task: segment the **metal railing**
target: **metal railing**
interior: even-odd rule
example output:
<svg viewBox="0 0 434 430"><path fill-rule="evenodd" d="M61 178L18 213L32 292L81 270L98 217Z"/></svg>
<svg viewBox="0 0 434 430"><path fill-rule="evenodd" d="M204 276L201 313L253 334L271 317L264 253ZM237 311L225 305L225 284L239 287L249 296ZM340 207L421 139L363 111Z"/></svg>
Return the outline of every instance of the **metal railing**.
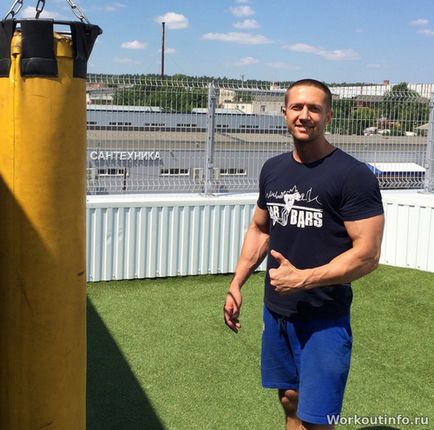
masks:
<svg viewBox="0 0 434 430"><path fill-rule="evenodd" d="M259 172L264 162L270 157L292 149L292 139L288 134L281 112L287 84L277 85L263 82L197 81L182 79L132 76L100 76L90 75L88 79L88 107L87 111L88 141L88 194L189 192L210 193L257 191ZM375 172L382 188L423 189L427 192L434 192L433 165L434 85L412 85L403 83L398 85L360 86L332 86L334 117L326 132L329 141L367 164Z"/></svg>

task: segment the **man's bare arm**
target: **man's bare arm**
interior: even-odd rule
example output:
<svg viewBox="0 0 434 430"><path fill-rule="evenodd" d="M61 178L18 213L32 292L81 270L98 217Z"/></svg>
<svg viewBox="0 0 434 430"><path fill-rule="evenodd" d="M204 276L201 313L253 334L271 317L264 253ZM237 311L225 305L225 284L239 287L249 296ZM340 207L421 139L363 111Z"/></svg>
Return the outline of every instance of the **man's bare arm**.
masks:
<svg viewBox="0 0 434 430"><path fill-rule="evenodd" d="M224 319L227 326L235 332L239 332L240 324L238 319L242 302L241 289L253 271L258 267L265 257L268 249L269 236L268 229L269 218L268 211L260 208L256 207L253 218L244 238L241 254L236 267L234 275L229 287L224 306Z"/></svg>
<svg viewBox="0 0 434 430"><path fill-rule="evenodd" d="M270 284L279 292L283 294L290 293L293 288L312 288L336 284L349 283L361 277L374 270L378 265L380 255L382 238L384 226L384 215L379 215L373 217L361 220L345 222L345 226L353 244L352 248L336 257L327 264L318 267L301 270L295 267L281 254L275 251L271 251L271 255L281 264L277 269L270 269Z"/></svg>
<svg viewBox="0 0 434 430"><path fill-rule="evenodd" d="M268 229L269 219L268 211L260 208L256 207L253 217L245 236L244 239L240 256L236 267L234 276L230 285L241 288L251 274L261 263L265 257L268 249L269 235Z"/></svg>

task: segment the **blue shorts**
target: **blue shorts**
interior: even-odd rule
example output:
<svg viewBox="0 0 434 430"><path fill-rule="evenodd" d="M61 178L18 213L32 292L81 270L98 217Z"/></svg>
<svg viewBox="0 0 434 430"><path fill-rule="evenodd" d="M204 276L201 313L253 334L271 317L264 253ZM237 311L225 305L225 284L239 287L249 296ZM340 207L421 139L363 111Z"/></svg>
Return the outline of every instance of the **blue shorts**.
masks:
<svg viewBox="0 0 434 430"><path fill-rule="evenodd" d="M352 345L352 338L349 315L335 320L290 321L274 313L264 306L264 328L262 338L261 370L263 387L298 391L299 397L297 415L302 421L315 424L329 424L331 416L338 416L341 411L346 382L349 370Z"/></svg>

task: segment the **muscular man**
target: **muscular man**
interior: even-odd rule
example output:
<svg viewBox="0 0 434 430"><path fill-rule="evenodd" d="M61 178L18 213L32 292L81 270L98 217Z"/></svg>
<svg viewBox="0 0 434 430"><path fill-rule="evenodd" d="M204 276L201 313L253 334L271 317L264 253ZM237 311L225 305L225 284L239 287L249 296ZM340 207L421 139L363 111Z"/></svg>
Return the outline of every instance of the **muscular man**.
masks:
<svg viewBox="0 0 434 430"><path fill-rule="evenodd" d="M352 299L351 282L374 270L378 266L384 222L382 202L377 180L365 165L329 143L324 134L325 128L332 118L331 93L327 86L316 80L306 79L293 83L287 90L283 112L289 131L294 139L294 150L272 158L265 163L260 175L259 197L253 218L245 237L240 257L224 304L224 319L228 327L236 333L240 328L239 316L242 302L241 288L255 268L268 256L264 300L264 329L262 337L261 371L263 387L277 389L280 401L285 411L287 430L334 429L333 422L340 414L350 363L352 336L350 324L350 307Z"/></svg>

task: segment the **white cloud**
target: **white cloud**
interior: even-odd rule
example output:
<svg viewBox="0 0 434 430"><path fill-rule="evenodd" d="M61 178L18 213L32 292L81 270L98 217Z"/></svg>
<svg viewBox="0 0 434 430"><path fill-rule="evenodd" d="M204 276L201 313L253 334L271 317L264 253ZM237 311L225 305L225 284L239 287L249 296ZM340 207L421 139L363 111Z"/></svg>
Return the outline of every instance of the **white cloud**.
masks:
<svg viewBox="0 0 434 430"><path fill-rule="evenodd" d="M355 51L351 49L347 49L327 50L323 48L310 45L302 43L298 43L296 44L283 46L291 51L311 54L319 56L327 60L333 61L348 60L355 60L360 58L360 55Z"/></svg>
<svg viewBox="0 0 434 430"><path fill-rule="evenodd" d="M422 34L429 37L434 37L434 31L430 29L422 29L424 30L419 30L418 33Z"/></svg>
<svg viewBox="0 0 434 430"><path fill-rule="evenodd" d="M139 61L124 57L115 57L113 60L117 63L134 65L138 65L143 64L141 63L143 62Z"/></svg>
<svg viewBox="0 0 434 430"><path fill-rule="evenodd" d="M117 12L117 11L126 7L126 5L121 3L112 3L104 6L103 5L103 10L107 12Z"/></svg>
<svg viewBox="0 0 434 430"><path fill-rule="evenodd" d="M188 19L184 15L173 12L169 12L161 16L156 17L154 20L155 22L160 23L165 22L168 29L175 30L180 29L184 29L189 27L189 23Z"/></svg>
<svg viewBox="0 0 434 430"><path fill-rule="evenodd" d="M246 17L251 16L255 14L255 11L249 6L235 6L237 7L232 7L230 8L230 12L234 15L238 17Z"/></svg>
<svg viewBox="0 0 434 430"><path fill-rule="evenodd" d="M240 66L246 66L256 64L260 61L259 60L253 57L245 57L236 62L235 65Z"/></svg>
<svg viewBox="0 0 434 430"><path fill-rule="evenodd" d="M240 29L255 29L260 27L259 23L256 20L252 19L245 19L245 20L238 22L237 21L234 25L235 28Z"/></svg>
<svg viewBox="0 0 434 430"><path fill-rule="evenodd" d="M411 21L410 22L409 24L413 26L425 26L430 22L426 19L419 19Z"/></svg>
<svg viewBox="0 0 434 430"><path fill-rule="evenodd" d="M371 64L367 64L367 68L376 69L378 69L382 67L380 64L374 63L369 63Z"/></svg>
<svg viewBox="0 0 434 430"><path fill-rule="evenodd" d="M301 68L298 66L296 66L289 64L281 62L271 62L266 65L272 68L285 70L298 70Z"/></svg>
<svg viewBox="0 0 434 430"><path fill-rule="evenodd" d="M146 48L147 46L148 45L144 42L141 42L137 40L132 40L134 41L128 41L124 42L121 44L121 48L135 50L141 50Z"/></svg>
<svg viewBox="0 0 434 430"><path fill-rule="evenodd" d="M301 43L297 43L297 44L283 46L286 48L292 51L297 52L311 53L315 53L316 49L316 48L310 45Z"/></svg>
<svg viewBox="0 0 434 430"><path fill-rule="evenodd" d="M51 11L44 9L40 15L40 18L51 19L63 20L67 19L67 18L57 12ZM29 6L24 9L23 10L22 15L23 13L23 18L35 18L36 12L35 7Z"/></svg>
<svg viewBox="0 0 434 430"><path fill-rule="evenodd" d="M122 3L114 2L115 3L110 3L106 4L103 6L95 6L95 9L103 11L103 12L107 12L111 13L116 12L126 7L126 5Z"/></svg>
<svg viewBox="0 0 434 430"><path fill-rule="evenodd" d="M174 48L168 48L166 47L164 51L165 53L165 54L169 55L173 54L177 52ZM159 50L160 54L162 52L161 47Z"/></svg>
<svg viewBox="0 0 434 430"><path fill-rule="evenodd" d="M271 43L271 41L266 37L262 35L256 35L247 33L235 32L230 32L226 33L207 33L202 35L202 39L209 40L215 40L227 42L232 42L242 44L258 45L263 44Z"/></svg>

